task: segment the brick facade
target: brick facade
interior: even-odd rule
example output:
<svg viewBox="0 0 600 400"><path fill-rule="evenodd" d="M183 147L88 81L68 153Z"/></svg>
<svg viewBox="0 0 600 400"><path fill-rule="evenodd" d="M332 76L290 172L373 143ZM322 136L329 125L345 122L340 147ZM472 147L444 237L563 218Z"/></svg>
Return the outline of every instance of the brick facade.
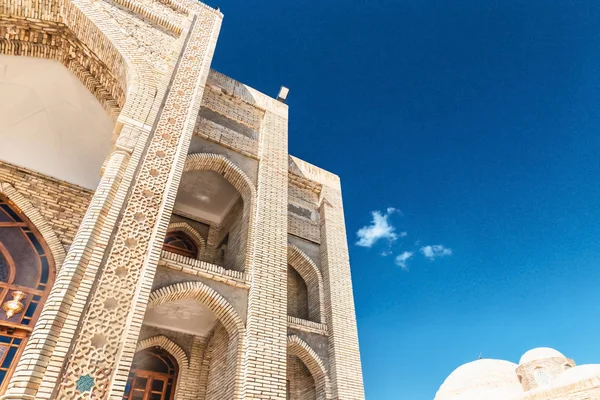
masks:
<svg viewBox="0 0 600 400"><path fill-rule="evenodd" d="M201 3L186 0L136 1L43 0L39 2L5 0L0 6L0 54L46 58L60 61L96 98L115 122L111 148L105 159L98 187L92 191L47 176L44 172L0 162L0 192L21 209L38 230L52 253L58 272L43 309L12 374L3 399L122 399L136 352L159 346L174 357L178 366L175 399L207 399L364 399L339 178L288 155L288 106L210 68L223 14ZM219 174L240 195L220 220L209 220L177 206L181 177L198 170ZM199 250L194 258L161 250L166 232L182 231ZM152 325L150 316L163 311L172 324ZM208 189L218 199L220 187ZM211 205L198 200L197 209ZM187 320L201 322L185 325Z"/></svg>

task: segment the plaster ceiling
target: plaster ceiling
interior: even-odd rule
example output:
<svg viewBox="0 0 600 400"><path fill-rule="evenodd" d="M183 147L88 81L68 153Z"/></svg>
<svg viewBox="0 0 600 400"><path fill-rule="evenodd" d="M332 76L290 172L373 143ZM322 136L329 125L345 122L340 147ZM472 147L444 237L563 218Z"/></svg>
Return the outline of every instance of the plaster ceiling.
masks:
<svg viewBox="0 0 600 400"><path fill-rule="evenodd" d="M5 161L92 189L96 188L99 181L99 173L103 162L109 151L113 122L97 100L79 80L57 61L30 57L0 55L0 149L0 160Z"/></svg>
<svg viewBox="0 0 600 400"><path fill-rule="evenodd" d="M176 200L175 209L184 213L217 223L221 222L236 201L239 199L240 195L232 185L219 174L213 171L188 171L183 174Z"/></svg>
<svg viewBox="0 0 600 400"><path fill-rule="evenodd" d="M146 325L201 336L205 336L212 328L217 320L216 316L205 306L193 299L184 299L167 303L148 310L145 315L143 323Z"/></svg>

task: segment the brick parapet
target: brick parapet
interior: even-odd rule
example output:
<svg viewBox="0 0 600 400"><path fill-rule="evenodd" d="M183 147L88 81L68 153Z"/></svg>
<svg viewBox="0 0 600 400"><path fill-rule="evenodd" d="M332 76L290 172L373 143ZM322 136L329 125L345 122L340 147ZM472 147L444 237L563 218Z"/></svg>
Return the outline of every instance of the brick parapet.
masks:
<svg viewBox="0 0 600 400"><path fill-rule="evenodd" d="M249 288L249 282L245 273L239 271L227 270L220 266L203 261L193 259L177 254L168 252L163 250L159 264L168 268L184 272L196 276L200 276L235 287L245 288Z"/></svg>
<svg viewBox="0 0 600 400"><path fill-rule="evenodd" d="M287 318L288 324L288 328L291 328L310 333L314 333L325 336L328 336L328 329L326 324L306 320L299 318L288 316Z"/></svg>

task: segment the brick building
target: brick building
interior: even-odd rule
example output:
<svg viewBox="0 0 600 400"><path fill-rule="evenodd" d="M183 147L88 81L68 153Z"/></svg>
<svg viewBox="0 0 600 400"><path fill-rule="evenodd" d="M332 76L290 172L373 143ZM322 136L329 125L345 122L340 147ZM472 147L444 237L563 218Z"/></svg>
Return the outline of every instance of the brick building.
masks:
<svg viewBox="0 0 600 400"><path fill-rule="evenodd" d="M0 305L0 393L2 399L110 399L181 400L204 399L364 399L340 182L337 176L289 155L287 143L288 110L285 87L275 99L210 69L223 14L203 4L189 0L2 0L0 7Z"/></svg>
<svg viewBox="0 0 600 400"><path fill-rule="evenodd" d="M576 366L574 361L566 357L561 353L551 348L538 348L527 351L521 358L518 365L504 360L482 359L462 365L449 375L440 388L434 400L593 400L600 399L600 364L590 364Z"/></svg>

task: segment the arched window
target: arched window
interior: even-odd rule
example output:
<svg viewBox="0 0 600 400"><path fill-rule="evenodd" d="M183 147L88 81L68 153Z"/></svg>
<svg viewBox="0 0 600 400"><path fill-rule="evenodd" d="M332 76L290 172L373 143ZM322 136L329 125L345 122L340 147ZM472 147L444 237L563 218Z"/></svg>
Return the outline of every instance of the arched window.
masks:
<svg viewBox="0 0 600 400"><path fill-rule="evenodd" d="M0 194L0 303L2 307L0 311L0 394L4 392L26 342L35 324L55 277L54 262L47 246L42 237L37 230L16 205Z"/></svg>
<svg viewBox="0 0 600 400"><path fill-rule="evenodd" d="M178 370L177 362L168 352L159 347L152 347L139 352L135 355L127 384L125 390L123 400L174 400L175 387Z"/></svg>
<svg viewBox="0 0 600 400"><path fill-rule="evenodd" d="M168 251L188 257L197 258L198 249L195 243L188 235L183 232L179 231L173 231L167 233L164 243L163 248Z"/></svg>

